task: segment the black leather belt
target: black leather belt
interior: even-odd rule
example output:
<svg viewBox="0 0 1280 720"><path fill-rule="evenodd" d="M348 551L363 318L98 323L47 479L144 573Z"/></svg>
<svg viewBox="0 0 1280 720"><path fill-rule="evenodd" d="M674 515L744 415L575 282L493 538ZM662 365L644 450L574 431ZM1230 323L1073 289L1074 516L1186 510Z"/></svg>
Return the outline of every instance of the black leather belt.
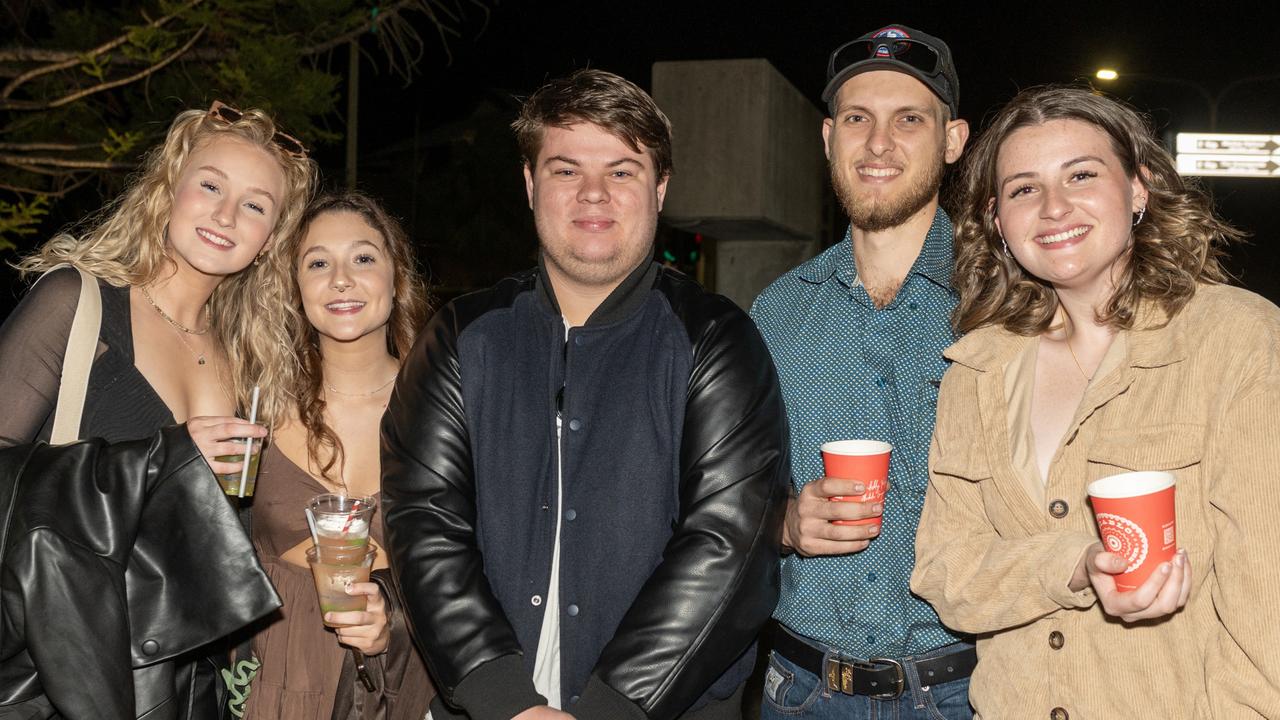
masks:
<svg viewBox="0 0 1280 720"><path fill-rule="evenodd" d="M799 667L824 678L828 691L851 695L862 695L880 699L894 699L902 695L907 686L904 664L914 665L921 683L926 686L943 683L970 676L977 664L976 650L971 646L963 646L948 654L922 659L873 658L861 660L832 655L794 636L775 621L770 621L768 629L772 650Z"/></svg>

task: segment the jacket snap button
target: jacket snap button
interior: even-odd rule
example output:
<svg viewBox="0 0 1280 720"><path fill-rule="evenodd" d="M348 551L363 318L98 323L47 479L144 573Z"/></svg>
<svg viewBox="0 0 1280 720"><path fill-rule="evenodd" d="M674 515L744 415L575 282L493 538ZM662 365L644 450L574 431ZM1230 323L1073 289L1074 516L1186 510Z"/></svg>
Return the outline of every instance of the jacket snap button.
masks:
<svg viewBox="0 0 1280 720"><path fill-rule="evenodd" d="M566 611L569 616L577 616L579 613L579 607L575 604L571 604L567 606Z"/></svg>
<svg viewBox="0 0 1280 720"><path fill-rule="evenodd" d="M581 335L577 335L574 339L575 346L581 346L584 344L584 340Z"/></svg>
<svg viewBox="0 0 1280 720"><path fill-rule="evenodd" d="M574 431L578 431L582 428L582 423L580 419L574 418L569 423L570 430Z"/></svg>
<svg viewBox="0 0 1280 720"><path fill-rule="evenodd" d="M141 645L141 649L144 655L153 656L159 652L159 647L158 642L152 639L147 639Z"/></svg>
<svg viewBox="0 0 1280 720"><path fill-rule="evenodd" d="M1058 631L1054 631L1049 634L1049 644L1051 648L1057 650L1063 647L1065 642L1064 635Z"/></svg>
<svg viewBox="0 0 1280 720"><path fill-rule="evenodd" d="M565 513L565 519L569 521L574 521L577 516L576 510L569 508Z"/></svg>
<svg viewBox="0 0 1280 720"><path fill-rule="evenodd" d="M537 607L542 604L542 597L539 595L532 596L530 601L533 606Z"/></svg>
<svg viewBox="0 0 1280 720"><path fill-rule="evenodd" d="M1069 506L1067 502L1060 499L1056 499L1051 502L1049 506L1049 511L1052 517L1059 519L1066 517L1069 512Z"/></svg>
<svg viewBox="0 0 1280 720"><path fill-rule="evenodd" d="M570 697L569 702L571 704L576 704L580 699L579 695L574 695Z"/></svg>
<svg viewBox="0 0 1280 720"><path fill-rule="evenodd" d="M1063 707L1056 707L1051 710L1050 715L1051 720L1069 720L1069 714Z"/></svg>

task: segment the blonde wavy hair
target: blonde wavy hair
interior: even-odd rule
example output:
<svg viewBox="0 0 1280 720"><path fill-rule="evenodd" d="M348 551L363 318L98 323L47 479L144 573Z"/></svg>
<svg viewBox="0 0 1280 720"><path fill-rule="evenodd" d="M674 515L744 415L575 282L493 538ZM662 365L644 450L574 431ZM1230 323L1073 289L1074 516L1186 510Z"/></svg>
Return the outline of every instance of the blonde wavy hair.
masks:
<svg viewBox="0 0 1280 720"><path fill-rule="evenodd" d="M287 303L276 309L290 329L291 344L274 358L274 364L282 367L293 365L292 384L274 389L273 400L286 405L291 417L296 417L306 431L309 464L317 469L322 477L334 481L333 467L341 468L344 452L341 441L326 419L323 365L318 333L307 319L297 279L299 252L313 223L322 216L337 213L350 213L358 216L380 235L393 272L392 305L387 324L387 351L403 364L430 309L430 297L418 264L413 244L401 225L373 198L357 191L320 196L309 205L295 229L281 244L290 264L274 266L272 283L288 284Z"/></svg>
<svg viewBox="0 0 1280 720"><path fill-rule="evenodd" d="M1137 177L1149 193L1145 216L1132 230L1132 247L1112 295L1097 312L1097 321L1120 329L1132 328L1142 302L1156 302L1167 320L1175 316L1193 296L1199 283L1223 283L1230 279L1220 263L1226 243L1243 238L1242 233L1215 215L1209 195L1180 176L1171 155L1159 144L1147 119L1126 104L1084 87L1046 86L1023 90L998 112L967 155L962 171L956 227L956 268L952 279L960 299L952 321L960 334L987 325L997 325L1022 336L1038 335L1051 328L1059 304L1052 285L1029 274L1005 250L995 222L998 193L997 160L1002 144L1015 130L1056 120L1074 120L1090 124L1106 134L1128 177Z"/></svg>
<svg viewBox="0 0 1280 720"><path fill-rule="evenodd" d="M290 387L295 369L269 359L279 356L279 348L291 348L289 329L276 309L289 301L290 285L279 282L278 268L290 268L293 262L281 240L292 235L315 188L319 169L307 156L287 153L275 142L277 127L266 113L248 109L234 123L200 109L180 112L169 128L165 141L147 153L138 171L130 177L124 193L68 231L60 233L15 266L24 274L44 272L62 263L70 263L117 287L146 285L166 269L166 230L173 204L175 185L190 155L206 143L225 137L240 139L264 150L277 161L285 180L278 218L260 260L220 282L208 302L213 339L226 351L229 377L224 379L238 408L247 409L252 387ZM259 408L259 419L269 423L283 408L271 392Z"/></svg>

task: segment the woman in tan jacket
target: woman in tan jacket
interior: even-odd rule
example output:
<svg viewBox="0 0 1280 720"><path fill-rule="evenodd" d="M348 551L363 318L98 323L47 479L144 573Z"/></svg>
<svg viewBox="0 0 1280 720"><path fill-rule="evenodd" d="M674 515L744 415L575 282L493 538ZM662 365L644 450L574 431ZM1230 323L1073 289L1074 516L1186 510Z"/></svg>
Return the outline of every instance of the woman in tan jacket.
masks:
<svg viewBox="0 0 1280 720"><path fill-rule="evenodd" d="M971 701L982 718L1280 718L1280 571L1273 559L1280 542L1280 309L1254 294L1224 285L1220 246L1240 234L1215 216L1206 195L1185 184L1139 114L1119 102L1077 88L1041 88L1023 92L998 114L968 157L957 237L957 329L966 336L946 352L953 364L943 380L931 457L931 478L917 541L917 562L911 585L952 629L978 634L979 665L972 679ZM1114 580L1126 562L1102 549L1085 491L1089 481L1127 470L1164 470L1175 474L1178 553L1137 590L1118 593Z"/></svg>

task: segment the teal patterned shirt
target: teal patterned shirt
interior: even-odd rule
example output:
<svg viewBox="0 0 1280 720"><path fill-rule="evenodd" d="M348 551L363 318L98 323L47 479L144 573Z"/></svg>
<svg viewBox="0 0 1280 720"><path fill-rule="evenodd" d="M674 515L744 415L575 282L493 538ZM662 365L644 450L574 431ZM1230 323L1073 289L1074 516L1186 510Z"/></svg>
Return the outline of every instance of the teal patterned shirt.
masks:
<svg viewBox="0 0 1280 720"><path fill-rule="evenodd" d="M954 257L952 223L944 211L938 209L921 251L892 303L877 309L857 277L849 232L843 241L779 278L756 299L751 311L777 366L788 414L791 436L792 482L796 490L823 475L820 445L829 440L862 438L888 441L893 447L881 534L862 553L810 558L792 554L781 560L781 599L773 615L791 630L836 648L855 658L906 657L953 643L961 638L942 626L931 606L910 593L908 584L915 558L914 541L927 483L927 463L940 381L947 364L941 353L955 340L949 321L957 300L950 286Z"/></svg>

